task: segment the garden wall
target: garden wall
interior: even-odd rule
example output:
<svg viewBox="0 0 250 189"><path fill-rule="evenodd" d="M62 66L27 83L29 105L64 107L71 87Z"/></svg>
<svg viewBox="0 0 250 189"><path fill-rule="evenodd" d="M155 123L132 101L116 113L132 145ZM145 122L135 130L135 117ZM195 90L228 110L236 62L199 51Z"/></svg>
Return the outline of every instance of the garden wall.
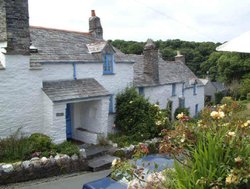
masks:
<svg viewBox="0 0 250 189"><path fill-rule="evenodd" d="M67 155L56 155L55 157L45 158L47 157L39 158L35 157L30 160L21 162L17 162L12 164L0 164L0 185L11 183L21 182L36 179L48 177L55 176L63 174L76 172L83 171L88 171L89 167L87 165L87 160L80 156L74 155L70 157Z"/></svg>

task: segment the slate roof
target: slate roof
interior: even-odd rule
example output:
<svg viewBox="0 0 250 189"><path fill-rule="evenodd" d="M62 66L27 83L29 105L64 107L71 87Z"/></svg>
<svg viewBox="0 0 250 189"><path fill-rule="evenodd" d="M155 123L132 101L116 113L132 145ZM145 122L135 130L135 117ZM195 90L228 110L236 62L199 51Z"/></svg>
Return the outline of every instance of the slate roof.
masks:
<svg viewBox="0 0 250 189"><path fill-rule="evenodd" d="M74 100L97 97L110 95L110 93L99 83L94 79L92 78L85 78L87 79L71 80L50 81L44 81L43 83L43 87L42 89L50 99L54 102L59 102L73 100Z"/></svg>
<svg viewBox="0 0 250 189"><path fill-rule="evenodd" d="M185 87L190 87L192 83L190 82L196 80L197 84L199 85L203 85L202 83L188 67L183 63L179 61L165 61L161 58L159 56L159 62L158 66L159 70L159 83L154 82L144 74L143 73L143 55L128 55L136 62L134 65L134 82L135 86L154 86L167 84L174 83L185 82Z"/></svg>
<svg viewBox="0 0 250 189"><path fill-rule="evenodd" d="M223 83L219 82L215 81L217 82L212 82L212 83L215 87L217 91L221 91L226 90L226 89Z"/></svg>
<svg viewBox="0 0 250 189"><path fill-rule="evenodd" d="M103 40L98 40L92 37L92 35L88 33L71 31L56 29L37 27L32 26L30 29L30 33L32 45L38 49L38 53L31 53L31 63L56 63L61 62L66 63L77 62L81 63L88 62L102 62L101 56L97 54L91 54L88 48L87 49L87 44L98 44L94 47L99 51L105 46L107 42ZM116 52L115 57L117 63L121 62L126 63L126 62L131 63L131 60L125 55L119 51L114 48Z"/></svg>

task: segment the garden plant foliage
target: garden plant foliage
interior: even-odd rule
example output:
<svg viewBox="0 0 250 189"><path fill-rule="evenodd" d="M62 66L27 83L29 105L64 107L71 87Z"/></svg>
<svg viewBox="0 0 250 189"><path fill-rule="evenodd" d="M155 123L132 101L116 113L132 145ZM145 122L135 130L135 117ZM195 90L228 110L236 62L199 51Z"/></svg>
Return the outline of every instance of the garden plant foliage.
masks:
<svg viewBox="0 0 250 189"><path fill-rule="evenodd" d="M133 140L138 141L142 141L146 139L152 138L158 135L162 129L167 128L169 125L168 115L166 110L161 110L157 104L152 104L146 99L143 96L139 95L135 88L126 88L123 92L117 95L116 100L116 117L115 124L121 133L130 136Z"/></svg>
<svg viewBox="0 0 250 189"><path fill-rule="evenodd" d="M163 130L164 138L160 146L160 152L183 156L183 161L177 159L175 164L176 174L176 184L175 188L180 189L187 189L191 188L196 189L202 189L211 188L215 189L224 188L250 188L250 127L250 120L245 120L239 117L237 113L243 109L239 104L228 97L227 97L221 101L229 103L213 107L206 107L201 113L201 119L196 123L187 121L184 114L178 116L179 123L174 130Z"/></svg>

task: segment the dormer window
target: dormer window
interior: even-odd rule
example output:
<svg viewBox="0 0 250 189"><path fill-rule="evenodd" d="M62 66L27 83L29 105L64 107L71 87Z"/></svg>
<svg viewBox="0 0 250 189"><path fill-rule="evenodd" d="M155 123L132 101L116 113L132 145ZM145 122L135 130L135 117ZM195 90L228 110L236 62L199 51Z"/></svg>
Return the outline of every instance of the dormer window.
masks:
<svg viewBox="0 0 250 189"><path fill-rule="evenodd" d="M114 74L114 55L109 53L106 53L103 58L103 74L106 75L110 74Z"/></svg>

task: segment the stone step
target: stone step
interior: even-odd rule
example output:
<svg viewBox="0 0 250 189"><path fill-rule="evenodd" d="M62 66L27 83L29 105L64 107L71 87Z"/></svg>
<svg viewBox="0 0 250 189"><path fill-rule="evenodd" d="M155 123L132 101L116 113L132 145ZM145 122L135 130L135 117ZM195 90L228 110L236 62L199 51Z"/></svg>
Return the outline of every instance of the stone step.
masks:
<svg viewBox="0 0 250 189"><path fill-rule="evenodd" d="M119 159L119 158L114 156L108 155L102 155L104 156L100 156L92 159L88 161L88 165L91 170L95 172L96 171L98 171L111 168L112 162L115 159Z"/></svg>
<svg viewBox="0 0 250 189"><path fill-rule="evenodd" d="M85 150L87 160L88 159L89 159L99 156L106 154L112 147L110 146L98 146L92 145L87 147L83 147Z"/></svg>

